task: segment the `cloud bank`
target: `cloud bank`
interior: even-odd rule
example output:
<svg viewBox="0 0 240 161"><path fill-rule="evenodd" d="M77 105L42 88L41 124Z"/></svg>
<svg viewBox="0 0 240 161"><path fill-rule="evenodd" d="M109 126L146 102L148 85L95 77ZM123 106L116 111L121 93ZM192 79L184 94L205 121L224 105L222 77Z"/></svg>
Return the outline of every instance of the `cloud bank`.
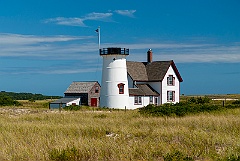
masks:
<svg viewBox="0 0 240 161"><path fill-rule="evenodd" d="M88 59L91 60L99 58L98 51L98 43L86 43L86 40L95 38L91 36L65 36L61 35L51 36L25 35L0 33L0 57L25 57L34 58L41 57L44 59L47 55L48 59L77 59L84 60ZM154 57L158 60L168 59L172 59L178 62L186 63L191 62L240 62L240 48L239 43L234 43L227 45L217 44L195 43L182 43L178 42L166 43L163 42L159 43L139 43L117 44L102 44L101 43L102 47L117 46L125 47L130 49L130 55L135 56L139 59L144 58L146 53L149 48L153 49ZM78 56L86 53L89 53L83 57ZM139 61L144 61L142 60L136 60Z"/></svg>
<svg viewBox="0 0 240 161"><path fill-rule="evenodd" d="M76 64L66 65L57 65L53 67L50 66L34 68L31 64L30 66L25 66L21 69L19 67L6 67L1 60L0 62L0 68L1 66L0 74L8 73L17 74L25 73L52 74L65 74L78 73L93 72L100 69L101 63L100 64L102 58L99 56L97 43L86 43L86 39L90 39L94 37L78 36L65 36L61 35L51 36L25 35L4 33L0 33L0 60L6 59L11 60L14 62L19 62L19 60L27 60L23 63L18 63L23 65L28 61L57 61L61 62L76 61ZM240 48L239 43L234 43L223 46L222 44L195 43L189 42L183 43L177 42L165 43L161 41L161 43L156 42L154 43L139 43L117 44L101 44L102 47L117 46L125 47L130 49L130 54L127 59L131 61L146 61L146 53L149 48L153 49L153 60L173 60L177 63L240 63ZM80 61L82 66L78 66Z"/></svg>

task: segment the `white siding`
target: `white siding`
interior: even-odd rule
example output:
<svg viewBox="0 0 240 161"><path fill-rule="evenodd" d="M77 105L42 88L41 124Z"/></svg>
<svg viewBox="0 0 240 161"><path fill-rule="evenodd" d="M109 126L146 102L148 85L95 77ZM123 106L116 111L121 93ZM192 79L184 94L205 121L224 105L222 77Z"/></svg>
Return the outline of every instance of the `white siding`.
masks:
<svg viewBox="0 0 240 161"><path fill-rule="evenodd" d="M135 105L134 100L134 96L130 96L129 99L129 108L127 109L135 109L143 107L148 105L149 103L149 96L141 96L142 98L142 104L139 104Z"/></svg>
<svg viewBox="0 0 240 161"><path fill-rule="evenodd" d="M179 102L180 90L179 81L172 67L173 66L170 66L162 82L162 104L166 103L170 103L172 102L168 102L167 99L167 91L175 91L175 101L171 103L174 103ZM173 75L174 78L175 76L175 82L173 86L167 85L167 78L169 75Z"/></svg>
<svg viewBox="0 0 240 161"><path fill-rule="evenodd" d="M162 86L161 88L162 84L161 86L162 82L148 82L149 85L156 91L161 95L158 97L158 105L161 105L162 101L161 99L162 93ZM155 105L155 102L154 103Z"/></svg>
<svg viewBox="0 0 240 161"><path fill-rule="evenodd" d="M79 105L80 101L80 98L77 99L70 102L66 103L66 106L69 106L73 104L78 105Z"/></svg>
<svg viewBox="0 0 240 161"><path fill-rule="evenodd" d="M129 96L128 87L127 73L126 60L126 55L119 55L121 54L112 55L106 54L108 55L102 55L103 59L102 76L102 85L100 95L100 107L107 107L112 108L123 109L126 107L124 106L128 107L128 100ZM119 94L119 89L117 84L124 83L124 94Z"/></svg>

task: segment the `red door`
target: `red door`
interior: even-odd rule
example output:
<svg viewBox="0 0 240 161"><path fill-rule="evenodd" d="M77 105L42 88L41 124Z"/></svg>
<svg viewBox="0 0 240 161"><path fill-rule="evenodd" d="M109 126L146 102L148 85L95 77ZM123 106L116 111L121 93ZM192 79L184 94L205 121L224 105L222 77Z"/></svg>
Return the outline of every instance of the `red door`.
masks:
<svg viewBox="0 0 240 161"><path fill-rule="evenodd" d="M97 105L97 98L91 98L91 106L96 107Z"/></svg>

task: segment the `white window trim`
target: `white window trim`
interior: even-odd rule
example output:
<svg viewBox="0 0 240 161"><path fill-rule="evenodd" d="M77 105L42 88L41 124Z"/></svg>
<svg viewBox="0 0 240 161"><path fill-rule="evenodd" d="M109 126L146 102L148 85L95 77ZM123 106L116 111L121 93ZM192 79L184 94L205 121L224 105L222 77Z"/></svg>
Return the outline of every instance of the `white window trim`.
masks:
<svg viewBox="0 0 240 161"><path fill-rule="evenodd" d="M134 96L134 105L142 105L142 96ZM136 102L137 99L137 104Z"/></svg>
<svg viewBox="0 0 240 161"><path fill-rule="evenodd" d="M173 75L169 75L167 78L167 85L170 86L174 86L175 84L175 77Z"/></svg>
<svg viewBox="0 0 240 161"><path fill-rule="evenodd" d="M170 102L175 102L175 91L167 91L167 101Z"/></svg>
<svg viewBox="0 0 240 161"><path fill-rule="evenodd" d="M154 97L153 96L149 96L149 104L153 104L154 102Z"/></svg>

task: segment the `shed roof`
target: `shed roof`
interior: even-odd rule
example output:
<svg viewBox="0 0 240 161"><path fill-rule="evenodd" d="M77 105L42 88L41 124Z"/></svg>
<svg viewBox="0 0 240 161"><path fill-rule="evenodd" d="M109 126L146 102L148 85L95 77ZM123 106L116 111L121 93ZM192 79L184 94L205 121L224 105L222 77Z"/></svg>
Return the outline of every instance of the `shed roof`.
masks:
<svg viewBox="0 0 240 161"><path fill-rule="evenodd" d="M88 93L93 87L97 82L98 85L98 82L96 81L91 81L87 82L72 82L65 92L64 91L64 95L66 93Z"/></svg>
<svg viewBox="0 0 240 161"><path fill-rule="evenodd" d="M146 84L139 84L138 83L137 88L130 88L129 91L129 95L147 96L145 95L149 96L159 96L159 93L153 89L150 85Z"/></svg>
<svg viewBox="0 0 240 161"><path fill-rule="evenodd" d="M77 98L71 98L66 97L59 99L53 102L50 103L54 104L58 104L61 103L65 104L72 101L79 99Z"/></svg>

